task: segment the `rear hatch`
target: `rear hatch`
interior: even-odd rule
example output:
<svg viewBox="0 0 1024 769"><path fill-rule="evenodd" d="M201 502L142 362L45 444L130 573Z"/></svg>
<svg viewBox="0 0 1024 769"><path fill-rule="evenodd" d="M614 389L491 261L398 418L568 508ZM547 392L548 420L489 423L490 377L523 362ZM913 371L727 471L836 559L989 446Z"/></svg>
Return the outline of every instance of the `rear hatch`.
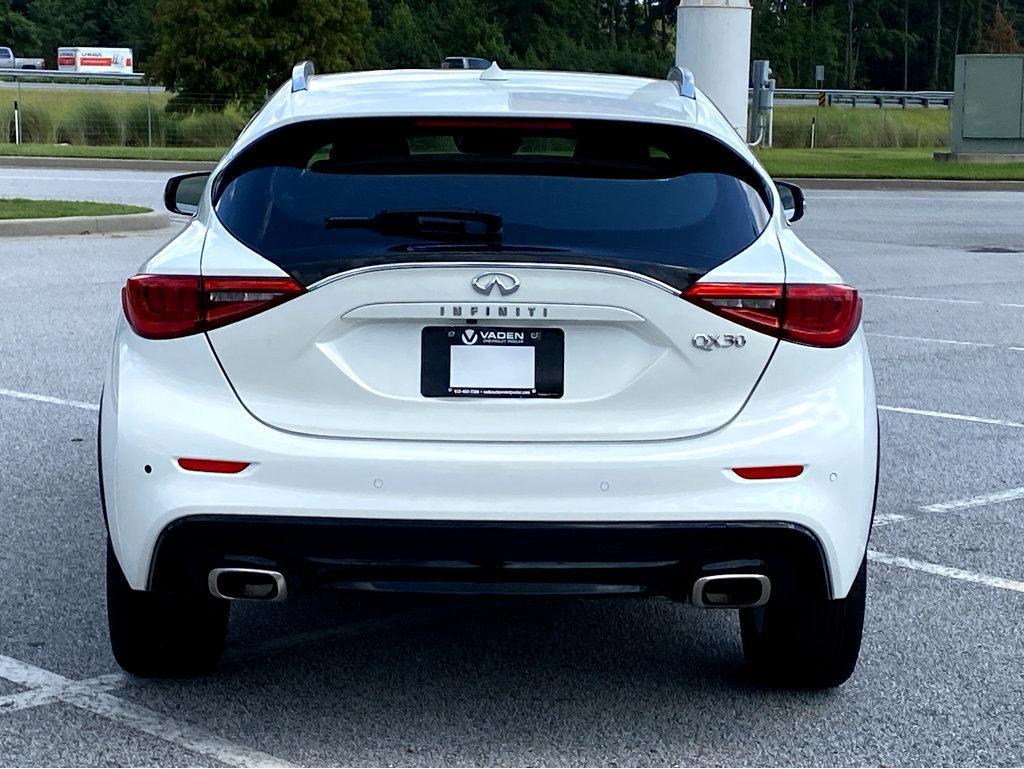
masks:
<svg viewBox="0 0 1024 769"><path fill-rule="evenodd" d="M216 228L280 267L308 290L297 297L252 317L208 332L214 350L239 398L257 418L277 428L317 436L419 440L558 441L652 440L697 435L721 427L740 411L771 357L776 338L752 331L681 298L679 293L741 251L782 276L778 241L766 232L768 197L752 168L708 136L682 128L599 122L420 120L396 121L323 121L282 130L240 156L214 184ZM205 253L204 270L217 263L216 253ZM709 349L707 339L732 339Z"/></svg>

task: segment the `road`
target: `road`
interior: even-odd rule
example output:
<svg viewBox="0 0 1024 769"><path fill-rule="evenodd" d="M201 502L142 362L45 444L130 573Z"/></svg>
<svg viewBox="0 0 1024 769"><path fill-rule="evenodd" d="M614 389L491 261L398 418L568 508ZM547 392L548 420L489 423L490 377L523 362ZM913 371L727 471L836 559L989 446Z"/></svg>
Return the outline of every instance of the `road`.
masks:
<svg viewBox="0 0 1024 769"><path fill-rule="evenodd" d="M116 170L27 168L0 167L0 197L27 197L47 199L75 199L143 205L157 209L163 208L163 190L167 179L174 174L167 172L149 172Z"/></svg>
<svg viewBox="0 0 1024 769"><path fill-rule="evenodd" d="M207 680L143 681L122 676L108 651L103 598L103 535L94 462L95 410L122 281L173 231L137 235L5 240L0 249L0 564L0 763L63 765L314 764L401 765L674 764L713 765L1019 765L1024 763L1024 621L1024 564L1020 556L1024 510L1024 195L1018 193L812 192L799 233L862 290L879 392L883 456L864 648L855 678L838 691L821 694L765 690L748 684L742 669L736 616L658 601L366 600L331 594L302 597L278 605L237 607L222 671ZM86 171L15 174L1 170L0 194L50 195ZM159 198L160 174L105 174L97 190L147 204Z"/></svg>

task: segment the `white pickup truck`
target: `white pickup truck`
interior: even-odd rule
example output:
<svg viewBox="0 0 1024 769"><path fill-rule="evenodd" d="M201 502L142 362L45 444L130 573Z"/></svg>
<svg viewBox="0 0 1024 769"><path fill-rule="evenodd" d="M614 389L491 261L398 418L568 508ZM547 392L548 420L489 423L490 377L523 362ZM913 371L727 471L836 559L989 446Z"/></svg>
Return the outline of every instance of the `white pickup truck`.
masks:
<svg viewBox="0 0 1024 769"><path fill-rule="evenodd" d="M10 47L0 47L0 69L22 69L33 70L45 68L45 63L43 58L15 58L13 51Z"/></svg>

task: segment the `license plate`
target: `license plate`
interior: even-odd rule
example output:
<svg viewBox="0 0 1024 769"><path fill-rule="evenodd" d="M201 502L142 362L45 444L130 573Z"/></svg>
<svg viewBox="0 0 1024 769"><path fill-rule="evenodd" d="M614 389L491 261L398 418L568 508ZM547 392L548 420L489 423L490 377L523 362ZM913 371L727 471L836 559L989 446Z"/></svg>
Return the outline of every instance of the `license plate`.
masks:
<svg viewBox="0 0 1024 769"><path fill-rule="evenodd" d="M505 328L466 326L425 327L422 331L421 354L421 394L426 397L557 398L563 395L564 365L564 332L559 328Z"/></svg>

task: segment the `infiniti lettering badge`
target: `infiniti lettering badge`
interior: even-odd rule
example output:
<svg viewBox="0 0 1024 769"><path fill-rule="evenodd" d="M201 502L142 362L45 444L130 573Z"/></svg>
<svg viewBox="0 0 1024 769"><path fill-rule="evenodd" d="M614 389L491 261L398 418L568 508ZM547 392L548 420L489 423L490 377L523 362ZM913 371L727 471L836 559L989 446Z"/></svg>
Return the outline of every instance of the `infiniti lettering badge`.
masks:
<svg viewBox="0 0 1024 769"><path fill-rule="evenodd" d="M520 283L519 279L515 276L507 273L497 272L479 274L473 278L472 283L473 288L479 293L486 295L490 295L496 285L501 296L506 296L511 294L518 290Z"/></svg>
<svg viewBox="0 0 1024 769"><path fill-rule="evenodd" d="M721 335L699 334L695 334L692 338L692 343L695 348L704 351L708 351L732 347L741 348L746 344L745 336L738 334L725 334Z"/></svg>

